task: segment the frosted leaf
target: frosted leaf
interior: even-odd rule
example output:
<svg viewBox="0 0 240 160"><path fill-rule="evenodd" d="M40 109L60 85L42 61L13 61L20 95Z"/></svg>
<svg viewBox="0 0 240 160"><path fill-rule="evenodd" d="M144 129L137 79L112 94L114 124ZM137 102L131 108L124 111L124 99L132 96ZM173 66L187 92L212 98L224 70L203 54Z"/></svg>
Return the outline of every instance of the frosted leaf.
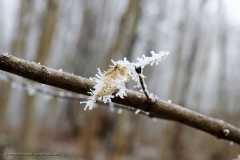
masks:
<svg viewBox="0 0 240 160"><path fill-rule="evenodd" d="M131 78L133 80L138 84L134 87L141 88L141 84L139 78L140 76L142 79L147 78L141 73L137 73L136 68L137 67L141 67L142 70L146 65L150 64L151 65L156 64L166 57L169 53L163 51L158 53L158 54L153 51L151 52L152 56L147 58L144 54L141 58L137 58L138 62L137 63L133 63L129 62L125 57L123 60L113 61L112 59L113 66L109 66L112 67L107 71L103 73L102 73L100 69L98 67L98 73L92 78L91 76L90 79L92 80L96 83L90 93L91 95L88 99L87 101L81 102L79 103L86 103L85 110L88 108L91 110L96 100L103 100L105 104L106 103L108 102L110 103L112 98L116 97L114 96L118 96L121 98L125 98L123 97L128 95L125 92L126 89L125 84L130 81ZM115 95L111 95L117 90L118 88L118 91ZM146 91L147 87L144 83L144 86ZM140 90L141 93L144 90Z"/></svg>
<svg viewBox="0 0 240 160"><path fill-rule="evenodd" d="M96 74L96 77L92 78L96 83L94 87L95 90L94 90L90 92L91 96L86 102L81 102L87 104L85 108L85 109L88 108L91 110L93 107L94 101L95 103L98 98L98 100L102 100L105 102L103 103L111 102L111 98L113 98L115 97L111 94L117 89L119 89L119 92L115 95L123 98L125 95L126 97L125 88L125 83L129 81L132 77L131 72L129 72L127 67L126 66L116 65L116 66L110 69L106 72L103 74L98 68L98 74Z"/></svg>

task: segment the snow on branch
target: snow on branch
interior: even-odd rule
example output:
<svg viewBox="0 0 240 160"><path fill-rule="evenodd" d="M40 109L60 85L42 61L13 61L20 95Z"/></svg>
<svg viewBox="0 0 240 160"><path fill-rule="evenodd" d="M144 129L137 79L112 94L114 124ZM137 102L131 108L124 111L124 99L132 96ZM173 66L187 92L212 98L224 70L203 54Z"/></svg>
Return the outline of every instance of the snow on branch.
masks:
<svg viewBox="0 0 240 160"><path fill-rule="evenodd" d="M205 132L210 134L220 139L228 140L237 144L240 144L240 129L232 125L221 120L209 117L188 109L175 104L171 103L158 99L156 99L153 103L149 103L147 98L144 94L137 92L131 91L125 88L125 94L128 96L123 99L119 97L114 97L112 100L113 102L118 104L127 106L130 108L134 108L133 112L138 111L137 113L141 112L145 112L148 117L155 118L162 118L178 122ZM74 75L69 73L63 72L43 66L34 62L31 62L8 55L4 54L0 54L0 70L2 70L37 82L48 85L85 95L89 95L89 90L93 88L95 84L94 82L86 78ZM112 94L116 94L116 90L115 92Z"/></svg>

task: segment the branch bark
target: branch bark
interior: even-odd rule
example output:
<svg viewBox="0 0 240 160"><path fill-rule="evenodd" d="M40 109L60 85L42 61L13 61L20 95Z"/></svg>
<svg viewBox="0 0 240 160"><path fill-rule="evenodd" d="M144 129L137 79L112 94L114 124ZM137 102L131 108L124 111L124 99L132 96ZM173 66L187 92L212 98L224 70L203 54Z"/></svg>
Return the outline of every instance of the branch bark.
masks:
<svg viewBox="0 0 240 160"><path fill-rule="evenodd" d="M192 127L210 134L220 139L223 139L235 142L235 143L240 144L240 129L232 125L227 123L222 120L212 118L201 114L178 105L166 102L162 100L157 99L153 104L149 104L147 98L141 93L129 90L126 90L127 97L123 99L117 97L113 99L113 102L140 110L149 113L148 116L150 117L163 118L181 123L188 126ZM30 62L10 55L4 54L0 54L0 70L15 74L34 81L77 93L87 95L90 90L94 87L94 82L88 79L68 73L49 68L42 65L37 64L34 62ZM141 96L141 98L138 97Z"/></svg>

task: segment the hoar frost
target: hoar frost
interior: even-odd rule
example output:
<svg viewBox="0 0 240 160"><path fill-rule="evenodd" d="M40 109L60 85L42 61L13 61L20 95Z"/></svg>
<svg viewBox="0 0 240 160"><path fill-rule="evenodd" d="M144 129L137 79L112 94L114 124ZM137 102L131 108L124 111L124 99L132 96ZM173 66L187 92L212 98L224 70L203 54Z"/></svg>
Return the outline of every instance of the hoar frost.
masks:
<svg viewBox="0 0 240 160"><path fill-rule="evenodd" d="M138 62L134 63L129 62L125 57L124 60L114 61L112 59L113 66L109 66L112 67L107 71L103 73L101 72L99 68L98 69L98 75L97 73L95 78L89 78L95 82L96 82L94 89L89 92L91 95L88 99L88 101L82 102L79 103L86 103L85 111L88 107L91 111L93 107L96 100L102 100L105 102L103 103L111 102L111 98L114 98L113 92L116 90L118 91L115 96L119 96L120 98L124 98L124 96L127 96L125 92L125 84L131 80L131 79L137 82L137 88L141 88L141 83L139 79L140 75L142 79L146 77L141 73L137 73L135 68L139 68L139 67L143 69L146 65L150 64L151 66L154 64L158 65L159 62L166 57L169 53L170 52L165 52L163 51L158 53L158 54L153 51L151 51L152 56L147 58L144 54L141 58L137 58Z"/></svg>
<svg viewBox="0 0 240 160"><path fill-rule="evenodd" d="M224 129L223 132L225 136L228 136L230 132L229 129Z"/></svg>

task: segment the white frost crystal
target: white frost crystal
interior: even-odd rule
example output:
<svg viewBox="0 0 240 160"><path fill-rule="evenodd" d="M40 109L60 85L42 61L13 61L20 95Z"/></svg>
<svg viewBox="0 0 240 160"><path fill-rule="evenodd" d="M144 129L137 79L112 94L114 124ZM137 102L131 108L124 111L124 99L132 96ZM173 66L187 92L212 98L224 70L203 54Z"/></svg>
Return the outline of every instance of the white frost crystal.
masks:
<svg viewBox="0 0 240 160"><path fill-rule="evenodd" d="M135 111L135 114L137 114L141 112L141 110L139 109Z"/></svg>
<svg viewBox="0 0 240 160"><path fill-rule="evenodd" d="M118 91L115 96L119 96L120 98L124 98L124 96L127 96L125 92L125 84L131 80L129 79L135 80L133 81L137 82L137 87L140 88L141 86L139 79L139 74L135 71L136 67L140 67L143 68L150 63L151 67L153 64L157 64L169 54L169 52L165 52L163 51L158 53L158 54L153 51L151 51L152 57L147 57L146 58L144 54L141 58L137 58L138 62L136 63L130 63L125 57L124 60L114 61L112 59L113 66L109 66L112 67L107 71L103 73L98 68L98 75L97 73L95 78L89 78L95 82L96 82L94 89L89 92L91 95L88 99L88 101L82 102L79 103L86 103L85 111L88 107L91 111L93 107L96 100L102 100L105 102L103 103L111 102L111 98L114 98L114 95L112 95L115 90L119 90ZM140 76L144 78L144 75L140 74L142 75Z"/></svg>
<svg viewBox="0 0 240 160"><path fill-rule="evenodd" d="M224 129L223 132L225 136L228 136L230 132L229 129Z"/></svg>

